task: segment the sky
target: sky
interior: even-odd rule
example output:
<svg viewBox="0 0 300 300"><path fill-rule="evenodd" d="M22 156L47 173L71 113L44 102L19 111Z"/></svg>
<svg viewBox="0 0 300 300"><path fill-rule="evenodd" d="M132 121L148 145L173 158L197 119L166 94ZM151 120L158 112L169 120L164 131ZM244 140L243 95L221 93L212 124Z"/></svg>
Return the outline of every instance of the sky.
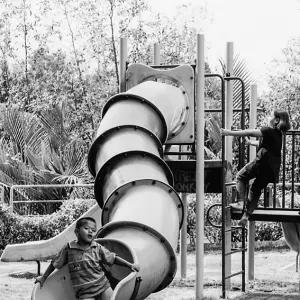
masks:
<svg viewBox="0 0 300 300"><path fill-rule="evenodd" d="M189 3L196 5L202 3L206 5L208 13L212 17L212 22L205 22L203 28L203 32L206 44L208 48L206 55L211 66L218 62L218 58L222 56L225 60L226 46L226 42L233 42L234 53L239 53L240 57L245 59L249 68L259 84L265 85L266 75L271 61L275 58L280 57L282 50L290 39L295 36L300 36L300 0L197 0L147 0L153 9L169 16L173 15L177 5Z"/></svg>

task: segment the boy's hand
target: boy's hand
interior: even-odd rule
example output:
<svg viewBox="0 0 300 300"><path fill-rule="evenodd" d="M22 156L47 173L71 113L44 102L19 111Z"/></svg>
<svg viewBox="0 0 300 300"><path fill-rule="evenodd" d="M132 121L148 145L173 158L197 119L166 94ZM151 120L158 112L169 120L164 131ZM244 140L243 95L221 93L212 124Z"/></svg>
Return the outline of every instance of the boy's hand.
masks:
<svg viewBox="0 0 300 300"><path fill-rule="evenodd" d="M38 276L40 277L37 277L34 283L37 284L35 283L40 283L40 288L42 288L45 281L44 277L42 276Z"/></svg>
<svg viewBox="0 0 300 300"><path fill-rule="evenodd" d="M251 145L251 140L246 137L245 138L245 144L247 145Z"/></svg>
<svg viewBox="0 0 300 300"><path fill-rule="evenodd" d="M221 135L226 136L228 136L230 132L230 130L225 129L221 128L220 131Z"/></svg>
<svg viewBox="0 0 300 300"><path fill-rule="evenodd" d="M130 265L131 270L137 272L139 272L140 268L140 267L138 264L134 264L134 263Z"/></svg>

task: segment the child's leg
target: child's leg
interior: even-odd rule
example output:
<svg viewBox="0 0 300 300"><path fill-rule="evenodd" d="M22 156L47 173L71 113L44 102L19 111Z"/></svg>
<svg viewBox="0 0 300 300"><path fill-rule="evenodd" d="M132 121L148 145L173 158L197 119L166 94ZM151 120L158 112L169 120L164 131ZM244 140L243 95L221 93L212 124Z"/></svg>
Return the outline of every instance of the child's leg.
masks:
<svg viewBox="0 0 300 300"><path fill-rule="evenodd" d="M246 204L246 210L243 215L239 222L238 221L238 225L242 226L246 226L248 220L251 215L256 207L260 197L260 193L256 195L252 194L254 193L249 192L249 198Z"/></svg>
<svg viewBox="0 0 300 300"><path fill-rule="evenodd" d="M266 187L269 182L267 176L258 176L254 181L250 188L248 200L246 204L246 210L243 215L241 219L238 223L241 226L245 226L249 218L253 212L257 207L258 201L259 201L262 190Z"/></svg>
<svg viewBox="0 0 300 300"><path fill-rule="evenodd" d="M236 183L237 195L237 201L244 201L244 203L247 199L247 186L250 180L256 177L257 173L257 168L255 162L251 162L247 164L237 173Z"/></svg>
<svg viewBox="0 0 300 300"><path fill-rule="evenodd" d="M237 202L230 205L232 207L239 210L243 210L244 205L244 201L245 203L247 199L247 184L248 184L250 180L254 178L256 174L255 168L255 164L252 162L250 162L241 169L238 173L236 178Z"/></svg>
<svg viewBox="0 0 300 300"><path fill-rule="evenodd" d="M110 300L113 294L113 291L111 287L107 288L104 292L101 293L101 298L98 300Z"/></svg>

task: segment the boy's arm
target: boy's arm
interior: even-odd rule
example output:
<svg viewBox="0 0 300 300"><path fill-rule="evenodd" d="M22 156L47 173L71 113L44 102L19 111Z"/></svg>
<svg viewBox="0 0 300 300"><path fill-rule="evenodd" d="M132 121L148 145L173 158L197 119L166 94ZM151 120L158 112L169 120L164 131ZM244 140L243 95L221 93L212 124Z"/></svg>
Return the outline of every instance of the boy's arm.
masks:
<svg viewBox="0 0 300 300"><path fill-rule="evenodd" d="M221 135L228 136L234 136L243 137L247 136L258 137L262 137L262 134L260 129L249 129L233 131L226 129L220 128Z"/></svg>
<svg viewBox="0 0 300 300"><path fill-rule="evenodd" d="M35 283L40 283L40 287L42 288L44 283L48 277L55 269L55 268L52 263L50 263L44 274L41 276L37 277Z"/></svg>
<svg viewBox="0 0 300 300"><path fill-rule="evenodd" d="M133 271L139 272L140 268L138 264L131 263L118 256L115 256L114 264L121 266L124 266L129 268Z"/></svg>
<svg viewBox="0 0 300 300"><path fill-rule="evenodd" d="M67 264L68 260L68 245L69 244L65 245L57 255L55 255L45 272L42 276L37 277L35 283L40 283L40 284L41 289L44 283L48 277L55 269L59 269L66 264Z"/></svg>

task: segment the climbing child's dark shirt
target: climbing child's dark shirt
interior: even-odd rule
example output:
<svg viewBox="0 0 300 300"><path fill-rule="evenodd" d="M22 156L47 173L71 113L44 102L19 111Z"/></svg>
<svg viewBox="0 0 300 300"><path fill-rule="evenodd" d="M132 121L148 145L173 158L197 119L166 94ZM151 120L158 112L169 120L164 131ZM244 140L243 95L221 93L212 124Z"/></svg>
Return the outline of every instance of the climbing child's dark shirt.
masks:
<svg viewBox="0 0 300 300"><path fill-rule="evenodd" d="M262 139L258 150L262 149L260 148L264 148L269 152L270 152L272 156L279 157L281 157L282 139L282 133L280 130L268 127L263 127L260 129L262 134Z"/></svg>
<svg viewBox="0 0 300 300"><path fill-rule="evenodd" d="M282 133L280 130L268 127L262 127L261 130L262 136L260 144L258 150L256 158L256 162L257 162L259 166L258 170L261 175L270 177L270 181L274 181L277 176L278 176L280 168L281 162L282 135Z"/></svg>

